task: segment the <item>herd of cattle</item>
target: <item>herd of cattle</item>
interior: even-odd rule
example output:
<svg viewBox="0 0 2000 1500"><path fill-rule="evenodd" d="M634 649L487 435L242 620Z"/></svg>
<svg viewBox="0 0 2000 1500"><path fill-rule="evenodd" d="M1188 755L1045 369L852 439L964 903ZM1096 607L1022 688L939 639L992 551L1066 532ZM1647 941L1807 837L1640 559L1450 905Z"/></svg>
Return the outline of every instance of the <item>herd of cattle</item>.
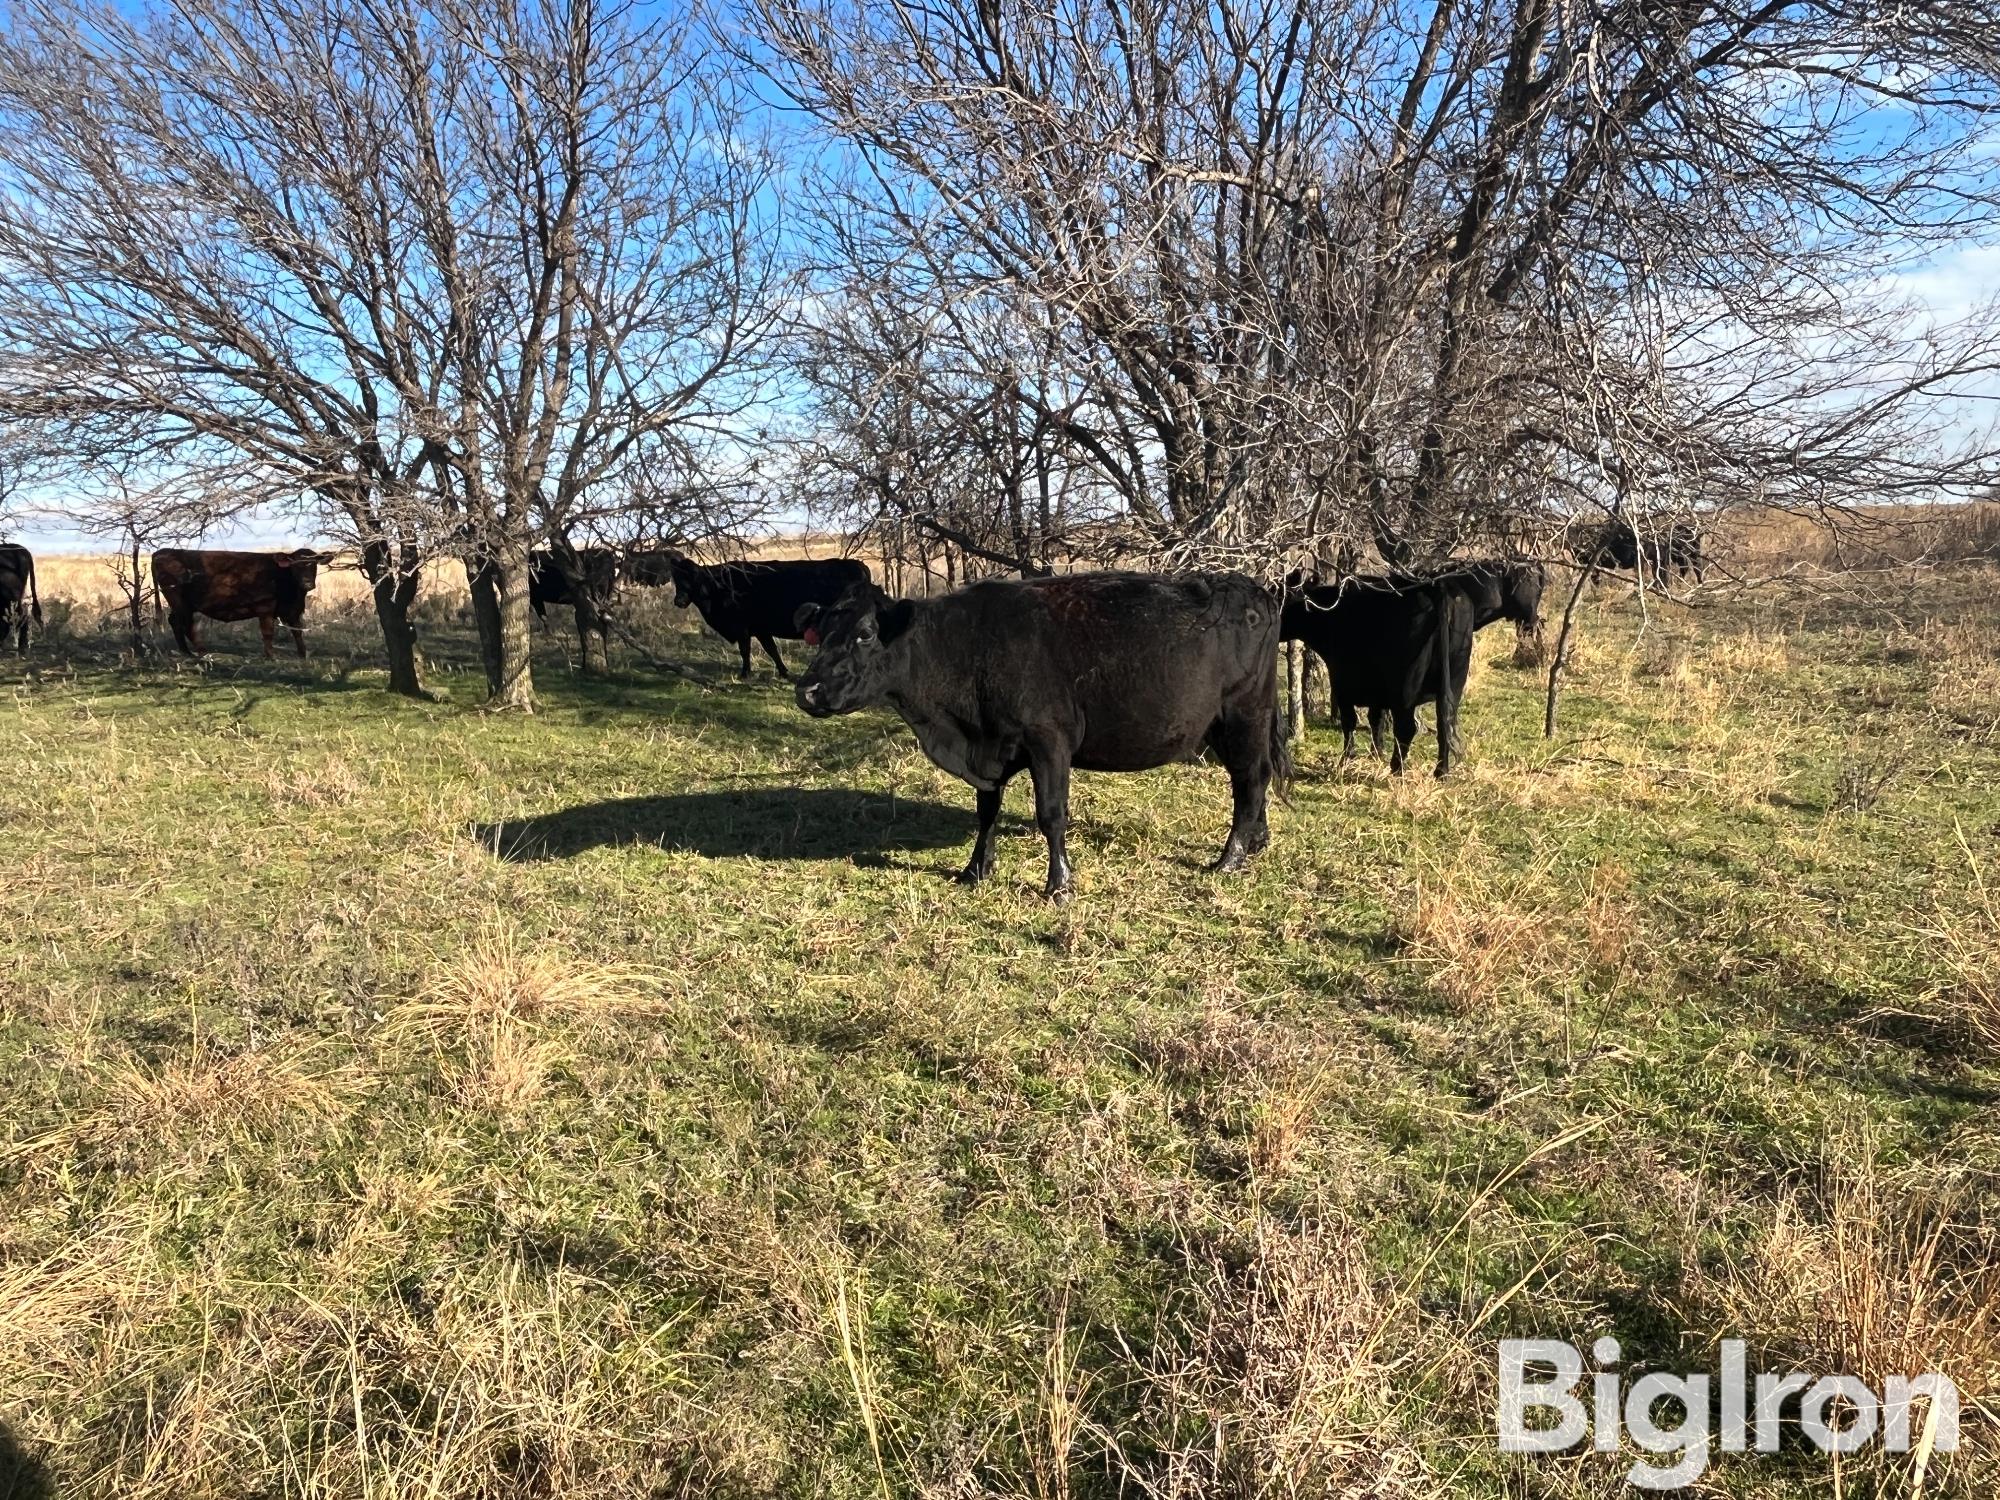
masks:
<svg viewBox="0 0 2000 1500"><path fill-rule="evenodd" d="M975 884L992 872L994 828L1007 782L1027 770L1049 856L1046 894L1059 899L1071 885L1065 841L1071 770L1138 771L1211 753L1230 774L1234 814L1216 869L1235 869L1268 844L1267 791L1290 776L1290 760L1276 694L1278 645L1297 639L1325 662L1348 758L1364 708L1378 755L1386 722L1394 731L1391 770L1402 772L1424 704L1436 705L1439 777L1449 772L1474 632L1500 619L1527 635L1538 630L1545 573L1536 562L1472 561L1433 572L1351 576L1334 585L1295 571L1279 596L1242 574L1102 572L976 582L938 598L894 599L875 584L865 563L848 559L700 564L671 549L583 549L564 556L536 552L529 571L532 608L576 602L579 589L601 605L619 581L664 588L740 651L742 676L751 675L751 642L761 643L780 677L790 677L776 642L800 639L817 652L794 689L799 708L816 718L887 704L910 725L929 759L975 788L979 831L962 879ZM166 548L153 554L153 578L178 647L199 655L198 620L258 620L267 657L281 620L304 658L303 609L330 554L305 548L279 553ZM1670 572L1703 573L1700 536L1686 526L1646 538L1613 524L1573 548L1579 561L1663 580ZM40 620L32 557L24 547L0 544L0 636L15 622L25 651L30 613Z"/></svg>

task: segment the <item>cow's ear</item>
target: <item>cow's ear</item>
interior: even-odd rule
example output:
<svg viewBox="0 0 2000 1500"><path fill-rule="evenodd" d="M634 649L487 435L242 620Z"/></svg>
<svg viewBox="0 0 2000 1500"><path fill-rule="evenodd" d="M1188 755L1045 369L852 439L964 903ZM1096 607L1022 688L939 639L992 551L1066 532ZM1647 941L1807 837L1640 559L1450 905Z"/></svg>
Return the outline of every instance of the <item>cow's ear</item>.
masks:
<svg viewBox="0 0 2000 1500"><path fill-rule="evenodd" d="M793 625L810 644L817 644L817 623L822 610L821 604L807 602L799 607L794 613Z"/></svg>
<svg viewBox="0 0 2000 1500"><path fill-rule="evenodd" d="M881 640L885 643L892 642L908 629L914 614L914 605L911 600L903 599L888 603L877 612Z"/></svg>

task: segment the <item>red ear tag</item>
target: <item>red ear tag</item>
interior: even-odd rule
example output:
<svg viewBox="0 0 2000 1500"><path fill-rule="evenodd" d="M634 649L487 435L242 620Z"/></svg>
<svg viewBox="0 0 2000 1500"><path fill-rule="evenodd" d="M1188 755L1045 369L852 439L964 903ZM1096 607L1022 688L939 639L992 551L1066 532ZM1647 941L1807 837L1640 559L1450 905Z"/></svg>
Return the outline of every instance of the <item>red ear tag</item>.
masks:
<svg viewBox="0 0 2000 1500"><path fill-rule="evenodd" d="M806 645L817 646L820 640L819 634L815 628L809 627L804 631L803 640Z"/></svg>

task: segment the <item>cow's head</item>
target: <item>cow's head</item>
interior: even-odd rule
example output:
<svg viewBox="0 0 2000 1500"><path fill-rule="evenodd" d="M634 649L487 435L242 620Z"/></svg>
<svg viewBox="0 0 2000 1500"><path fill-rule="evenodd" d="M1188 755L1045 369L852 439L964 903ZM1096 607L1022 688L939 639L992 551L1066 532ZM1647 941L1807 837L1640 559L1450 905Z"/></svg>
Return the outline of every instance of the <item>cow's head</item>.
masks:
<svg viewBox="0 0 2000 1500"><path fill-rule="evenodd" d="M678 608L685 608L700 597L703 592L701 571L696 563L676 550L668 549L663 553L675 588L674 605Z"/></svg>
<svg viewBox="0 0 2000 1500"><path fill-rule="evenodd" d="M894 600L873 583L849 584L833 605L802 604L793 620L807 644L819 647L815 657L799 680L795 692L800 709L817 718L846 713L881 701L889 689L896 644L908 629L915 608L909 600Z"/></svg>
<svg viewBox="0 0 2000 1500"><path fill-rule="evenodd" d="M1501 581L1503 615L1528 632L1539 633L1541 625L1541 603L1546 584L1546 572L1538 562L1509 564L1504 570Z"/></svg>
<svg viewBox="0 0 2000 1500"><path fill-rule="evenodd" d="M334 554L316 551L310 548L298 548L288 554L279 554L275 559L282 576L301 594L309 593L315 588L318 567L334 562Z"/></svg>

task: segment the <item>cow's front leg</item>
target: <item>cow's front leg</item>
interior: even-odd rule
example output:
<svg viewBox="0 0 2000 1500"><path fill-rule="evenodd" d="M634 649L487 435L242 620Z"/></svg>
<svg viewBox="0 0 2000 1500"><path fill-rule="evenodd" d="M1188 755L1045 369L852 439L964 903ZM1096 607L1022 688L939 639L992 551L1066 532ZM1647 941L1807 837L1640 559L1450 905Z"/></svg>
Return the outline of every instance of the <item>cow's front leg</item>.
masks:
<svg viewBox="0 0 2000 1500"><path fill-rule="evenodd" d="M258 620L263 647L263 656L267 659L274 659L274 635L275 621L271 615L259 615Z"/></svg>
<svg viewBox="0 0 2000 1500"><path fill-rule="evenodd" d="M737 641L741 657L740 679L748 679L751 675L751 637L747 633Z"/></svg>
<svg viewBox="0 0 2000 1500"><path fill-rule="evenodd" d="M789 674L773 637L767 633L759 637L760 642L774 664L778 678L789 679Z"/></svg>
<svg viewBox="0 0 2000 1500"><path fill-rule="evenodd" d="M995 865L995 830L1003 799L1005 784L1004 779L993 788L976 788L976 803L978 830L971 856L958 878L965 885L978 885L990 876Z"/></svg>
<svg viewBox="0 0 2000 1500"><path fill-rule="evenodd" d="M1403 772L1408 753L1418 729L1417 716L1413 708L1398 708L1393 711L1394 749L1391 760L1391 773L1400 776Z"/></svg>
<svg viewBox="0 0 2000 1500"><path fill-rule="evenodd" d="M1382 708L1370 708L1369 713L1369 723L1372 751L1375 757L1380 758L1385 754L1385 731L1389 715Z"/></svg>
<svg viewBox="0 0 2000 1500"><path fill-rule="evenodd" d="M302 625L291 625L289 628L294 639L298 657L302 662L308 659L305 637Z"/></svg>
<svg viewBox="0 0 2000 1500"><path fill-rule="evenodd" d="M1048 845L1049 863L1044 896L1053 901L1065 901L1071 893L1071 868L1066 855L1067 801L1070 768L1067 753L1037 747L1030 751L1030 770L1035 789L1037 824Z"/></svg>

